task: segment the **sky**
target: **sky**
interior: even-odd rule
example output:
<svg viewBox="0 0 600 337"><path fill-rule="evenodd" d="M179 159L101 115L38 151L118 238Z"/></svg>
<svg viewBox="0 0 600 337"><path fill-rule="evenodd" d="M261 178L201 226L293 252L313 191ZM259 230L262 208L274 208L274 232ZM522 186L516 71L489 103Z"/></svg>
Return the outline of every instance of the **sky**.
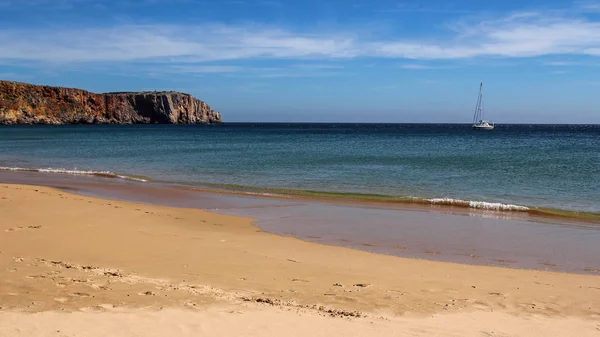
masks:
<svg viewBox="0 0 600 337"><path fill-rule="evenodd" d="M224 122L383 122L471 123L475 109L480 82L483 82L485 118L497 123L569 123L600 124L600 1L538 0L475 1L471 0L301 0L0 0L0 79L84 89L96 92L158 90L176 90L192 94L222 113Z"/></svg>

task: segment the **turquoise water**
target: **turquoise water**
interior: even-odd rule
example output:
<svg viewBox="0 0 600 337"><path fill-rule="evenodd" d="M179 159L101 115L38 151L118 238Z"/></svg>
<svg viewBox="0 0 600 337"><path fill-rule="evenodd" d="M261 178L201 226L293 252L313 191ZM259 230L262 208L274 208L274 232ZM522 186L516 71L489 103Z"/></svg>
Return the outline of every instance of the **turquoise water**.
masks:
<svg viewBox="0 0 600 337"><path fill-rule="evenodd" d="M151 179L194 185L237 185L251 187L354 193L368 193L421 198L445 198L584 211L600 212L600 125L502 125L491 131L472 131L469 125L446 124L227 124L219 125L84 125L62 126L0 126L0 168L50 168L56 170L107 171L126 176L143 176Z"/></svg>

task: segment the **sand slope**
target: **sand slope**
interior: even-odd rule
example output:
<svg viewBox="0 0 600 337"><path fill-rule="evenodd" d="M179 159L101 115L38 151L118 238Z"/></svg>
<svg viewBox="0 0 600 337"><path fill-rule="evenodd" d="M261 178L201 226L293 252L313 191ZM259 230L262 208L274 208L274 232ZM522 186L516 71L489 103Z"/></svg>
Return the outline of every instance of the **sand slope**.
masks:
<svg viewBox="0 0 600 337"><path fill-rule="evenodd" d="M600 332L600 277L463 265L406 259L304 242L265 233L251 225L251 219L215 214L198 210L161 207L84 197L48 188L0 184L0 336L46 336L105 335L112 328L115 336L154 335L189 336L203 331L210 335L262 336L279 335L346 335L441 335L480 336L595 335ZM161 334L157 324L162 321L165 331Z"/></svg>
<svg viewBox="0 0 600 337"><path fill-rule="evenodd" d="M594 323L578 319L569 319L549 320L545 318L517 318L505 314L479 313L469 314L448 314L425 318L393 318L389 320L350 320L320 316L313 313L298 313L275 308L236 308L209 309L198 311L167 309L160 311L137 310L94 313L79 312L67 314L52 312L46 312L35 314L0 314L0 323L3 327L4 336L58 336L115 337L138 336L158 337L167 336L274 336L358 336L454 336L458 337L481 336L597 336L600 330Z"/></svg>

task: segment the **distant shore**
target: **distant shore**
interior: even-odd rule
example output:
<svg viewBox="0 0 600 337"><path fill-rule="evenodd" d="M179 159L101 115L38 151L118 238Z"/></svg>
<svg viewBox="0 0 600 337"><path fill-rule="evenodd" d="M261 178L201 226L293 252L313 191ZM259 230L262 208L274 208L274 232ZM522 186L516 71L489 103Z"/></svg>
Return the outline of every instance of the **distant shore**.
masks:
<svg viewBox="0 0 600 337"><path fill-rule="evenodd" d="M0 80L0 125L7 124L48 124L52 125L75 124L145 124L149 123L168 124L217 124L222 123L222 118L220 113L214 110L206 103L186 93L172 91L148 92L127 92L93 93L86 90L54 86L40 85L11 81Z"/></svg>

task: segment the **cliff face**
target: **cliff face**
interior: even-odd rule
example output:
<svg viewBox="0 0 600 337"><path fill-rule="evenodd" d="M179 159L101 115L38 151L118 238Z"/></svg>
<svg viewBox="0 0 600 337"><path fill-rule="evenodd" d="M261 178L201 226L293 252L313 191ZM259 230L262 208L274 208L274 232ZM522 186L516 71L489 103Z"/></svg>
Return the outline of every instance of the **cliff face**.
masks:
<svg viewBox="0 0 600 337"><path fill-rule="evenodd" d="M220 113L211 109L209 105L188 94L176 92L140 92L110 93L98 94L78 89L36 85L7 81L0 81L0 124L75 124L79 123L114 124L151 123L174 124L209 124L222 122Z"/></svg>

